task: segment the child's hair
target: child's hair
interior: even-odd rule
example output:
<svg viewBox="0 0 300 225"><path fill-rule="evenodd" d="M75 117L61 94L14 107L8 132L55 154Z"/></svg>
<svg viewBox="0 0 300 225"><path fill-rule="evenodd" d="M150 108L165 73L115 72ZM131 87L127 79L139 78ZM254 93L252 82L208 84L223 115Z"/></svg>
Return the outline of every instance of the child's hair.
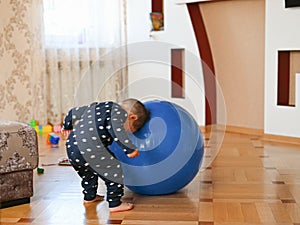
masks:
<svg viewBox="0 0 300 225"><path fill-rule="evenodd" d="M150 117L150 113L144 105L143 103L136 99L130 98L129 98L122 101L122 104L126 106L133 114L137 115L138 119L134 121L133 125L136 130L139 130Z"/></svg>

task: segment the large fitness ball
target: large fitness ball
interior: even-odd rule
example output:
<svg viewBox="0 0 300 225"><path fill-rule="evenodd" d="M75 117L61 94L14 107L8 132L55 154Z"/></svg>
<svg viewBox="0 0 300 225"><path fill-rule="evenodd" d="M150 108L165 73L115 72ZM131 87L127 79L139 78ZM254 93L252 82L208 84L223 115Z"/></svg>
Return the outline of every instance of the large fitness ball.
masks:
<svg viewBox="0 0 300 225"><path fill-rule="evenodd" d="M160 195L173 193L181 189L194 179L199 170L202 161L204 145L201 132L196 122L190 114L184 109L176 104L165 101L160 101L157 100L153 101L143 102L151 114L151 118L140 130L129 136L132 141L138 148L140 152L140 156L135 158L128 158L117 144L113 143L110 148L117 158L121 161L124 175L124 184L131 190L137 193L148 195Z"/></svg>

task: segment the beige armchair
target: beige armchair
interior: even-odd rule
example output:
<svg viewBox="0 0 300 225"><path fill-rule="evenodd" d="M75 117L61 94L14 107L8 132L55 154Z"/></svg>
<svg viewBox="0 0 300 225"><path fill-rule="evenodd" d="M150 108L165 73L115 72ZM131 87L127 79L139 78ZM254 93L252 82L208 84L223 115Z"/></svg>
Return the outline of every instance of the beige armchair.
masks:
<svg viewBox="0 0 300 225"><path fill-rule="evenodd" d="M38 148L37 135L35 130L26 124L12 121L0 120L0 208L3 208L30 202L30 197L33 196L33 170L38 166Z"/></svg>

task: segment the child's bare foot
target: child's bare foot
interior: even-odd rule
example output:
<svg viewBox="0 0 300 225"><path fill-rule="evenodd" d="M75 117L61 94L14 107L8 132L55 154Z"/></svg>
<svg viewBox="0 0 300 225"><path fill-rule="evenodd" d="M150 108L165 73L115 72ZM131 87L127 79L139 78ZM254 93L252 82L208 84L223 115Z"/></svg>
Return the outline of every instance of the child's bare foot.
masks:
<svg viewBox="0 0 300 225"><path fill-rule="evenodd" d="M96 195L96 196L93 200L89 200L88 202L88 200L84 200L84 204L87 204L99 201L103 201L104 197L105 196Z"/></svg>
<svg viewBox="0 0 300 225"><path fill-rule="evenodd" d="M134 204L130 203L122 203L122 204L116 207L110 208L110 212L119 212L126 211L130 210L134 208Z"/></svg>

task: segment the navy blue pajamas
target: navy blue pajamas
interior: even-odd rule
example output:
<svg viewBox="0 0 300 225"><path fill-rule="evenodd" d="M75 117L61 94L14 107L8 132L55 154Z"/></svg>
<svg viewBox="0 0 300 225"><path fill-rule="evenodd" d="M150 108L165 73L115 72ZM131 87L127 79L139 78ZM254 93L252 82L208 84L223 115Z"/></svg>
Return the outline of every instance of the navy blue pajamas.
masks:
<svg viewBox="0 0 300 225"><path fill-rule="evenodd" d="M115 207L121 204L121 198L124 193L123 176L121 164L114 156L107 147L114 141L118 143L122 148L125 154L132 153L136 148L129 139L123 125L127 118L127 113L118 104L111 102L95 103L90 105L77 108L70 110L64 121L63 126L64 130L72 130L66 143L67 153L70 161L72 165L82 179L81 183L85 200L92 200L96 197L99 177L105 182L107 189L107 200L109 203L109 207Z"/></svg>
<svg viewBox="0 0 300 225"><path fill-rule="evenodd" d="M75 145L71 145L73 146L67 149L67 153L71 164L82 179L81 184L83 188L84 200L88 200L88 201L92 200L96 197L98 186L98 179L99 177L104 181L107 188L107 199L106 199L109 203L109 207L115 207L121 204L121 198L124 194L124 185L119 183L112 182L99 174L91 167L85 165L87 163L80 153L79 148ZM75 141L74 138L71 138L67 140L71 141L69 142ZM73 136L73 132L71 132L70 137L74 137Z"/></svg>

